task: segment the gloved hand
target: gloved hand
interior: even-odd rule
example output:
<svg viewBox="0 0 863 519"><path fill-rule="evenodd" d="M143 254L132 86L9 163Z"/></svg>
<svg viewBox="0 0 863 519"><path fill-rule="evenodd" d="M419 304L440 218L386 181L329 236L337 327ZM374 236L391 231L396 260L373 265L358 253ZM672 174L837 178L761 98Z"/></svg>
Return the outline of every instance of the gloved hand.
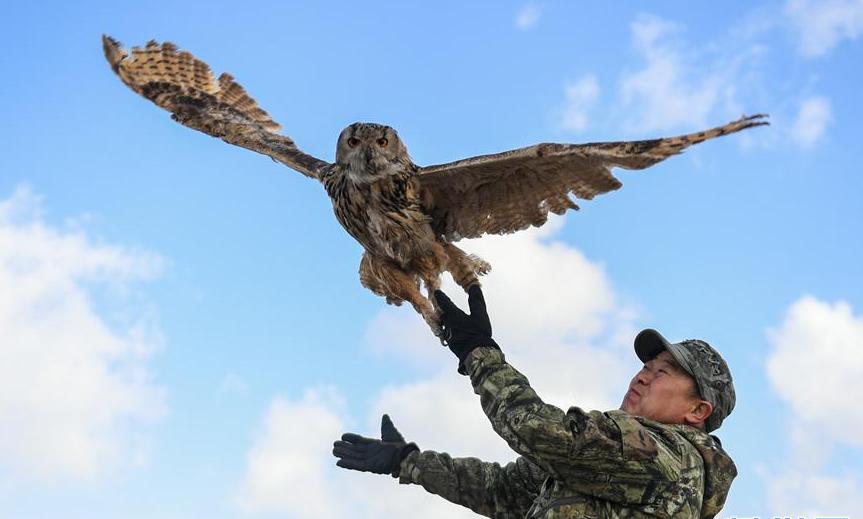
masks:
<svg viewBox="0 0 863 519"><path fill-rule="evenodd" d="M457 307L445 293L439 290L433 292L441 312L441 324L443 331L443 341L459 359L459 372L465 374L462 364L469 353L477 347L486 346L500 349L496 342L492 339L492 328L487 312L483 294L479 285L475 284L468 288L468 302L471 314L467 315L461 309Z"/></svg>
<svg viewBox="0 0 863 519"><path fill-rule="evenodd" d="M343 434L340 441L334 442L333 455L339 459L337 466L343 468L380 474L388 474L398 478L401 463L408 454L419 449L415 443L406 443L404 438L394 425L388 415L384 414L381 421L381 440L368 438L352 433Z"/></svg>

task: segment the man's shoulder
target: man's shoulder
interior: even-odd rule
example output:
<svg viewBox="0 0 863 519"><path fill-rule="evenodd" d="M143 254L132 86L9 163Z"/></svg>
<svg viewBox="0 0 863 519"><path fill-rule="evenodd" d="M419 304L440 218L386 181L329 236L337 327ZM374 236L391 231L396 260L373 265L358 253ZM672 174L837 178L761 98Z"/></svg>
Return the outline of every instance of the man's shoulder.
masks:
<svg viewBox="0 0 863 519"><path fill-rule="evenodd" d="M656 446L655 462L667 470L674 467L685 472L696 470L703 473L704 483L704 508L718 511L723 505L732 481L737 476L737 469L731 457L724 449L718 437L709 434L702 430L686 425L665 424L644 418L631 415L623 411L613 410L602 414L616 423L621 432L621 441L624 452L635 453L647 453L646 445Z"/></svg>
<svg viewBox="0 0 863 519"><path fill-rule="evenodd" d="M679 424L667 424L639 416L632 415L622 410L613 410L602 413L618 425L621 430L635 436L642 434L650 434L657 435L677 441L684 440L690 443L702 443L706 444L717 443L716 438L695 427Z"/></svg>
<svg viewBox="0 0 863 519"><path fill-rule="evenodd" d="M700 463L701 457L693 441L693 436L703 436L702 441L706 442L711 437L692 427L665 424L633 415L620 410L586 412L574 406L567 413L568 417L576 427L581 427L585 436L584 440L596 442L600 436L606 448L616 445L625 461L633 462L647 462L662 466L670 473L675 473L682 467Z"/></svg>
<svg viewBox="0 0 863 519"><path fill-rule="evenodd" d="M718 437L693 426L673 424L666 424L640 417L629 415L622 411L614 411L614 415L620 415L620 423L629 424L637 423L660 438L668 444L676 446L681 452L685 450L692 453L697 453L706 465L712 465L716 467L721 467L723 471L733 472L736 476L736 468L730 456L724 449ZM629 425L635 429L639 426Z"/></svg>

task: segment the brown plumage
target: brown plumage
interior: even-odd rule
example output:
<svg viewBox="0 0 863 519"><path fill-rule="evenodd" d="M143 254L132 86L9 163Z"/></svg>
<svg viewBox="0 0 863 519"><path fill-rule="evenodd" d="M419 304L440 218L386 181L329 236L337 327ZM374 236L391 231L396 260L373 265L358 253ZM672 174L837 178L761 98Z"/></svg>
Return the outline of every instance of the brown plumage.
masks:
<svg viewBox="0 0 863 519"><path fill-rule="evenodd" d="M276 133L280 127L228 73L215 78L206 64L172 44L151 42L128 53L113 38L102 36L105 55L115 73L131 89L173 114L172 118L189 127L268 156L307 176L320 180L331 199L337 220L366 249L360 264L360 283L393 304L409 301L435 332L439 331L432 298L422 296L421 283L430 292L438 287L440 274L448 270L458 284L466 289L491 268L486 262L457 248L452 242L481 235L510 233L545 223L549 213L562 214L569 209L579 209L573 198L587 199L617 189L622 185L611 173L611 168L644 169L702 141L767 123L764 115L749 116L713 129L677 137L640 141L581 144L544 144L422 168L413 163L394 129L373 123L354 123L341 131L333 164L301 152L290 138Z"/></svg>

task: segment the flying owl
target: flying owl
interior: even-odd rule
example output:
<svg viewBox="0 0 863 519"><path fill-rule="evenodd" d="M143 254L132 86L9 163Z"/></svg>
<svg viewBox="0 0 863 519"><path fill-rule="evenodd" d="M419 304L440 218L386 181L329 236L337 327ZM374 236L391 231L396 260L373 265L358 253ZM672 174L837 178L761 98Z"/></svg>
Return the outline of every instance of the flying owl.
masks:
<svg viewBox="0 0 863 519"><path fill-rule="evenodd" d="M746 117L716 128L677 137L639 141L580 144L543 144L426 167L415 165L394 128L379 124L355 122L340 132L333 164L302 152L289 137L277 133L280 127L227 72L215 78L207 64L171 43L150 42L127 53L114 38L103 36L104 53L113 70L128 87L172 114L174 121L212 136L265 155L309 177L319 180L331 199L336 219L365 249L358 269L361 284L393 305L408 301L437 335L440 331L432 292L439 287L441 274L446 271L465 290L491 269L487 262L458 248L453 242L482 235L511 233L545 223L549 213L561 214L579 207L572 198L587 199L620 188L622 184L611 173L611 168L644 169L703 141L767 123L764 114Z"/></svg>

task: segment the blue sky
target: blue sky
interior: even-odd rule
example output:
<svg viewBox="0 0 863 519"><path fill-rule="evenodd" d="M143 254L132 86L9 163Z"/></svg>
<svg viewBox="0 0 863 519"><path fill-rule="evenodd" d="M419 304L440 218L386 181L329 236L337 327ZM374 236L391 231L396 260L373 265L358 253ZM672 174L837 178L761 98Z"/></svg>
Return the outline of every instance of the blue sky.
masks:
<svg viewBox="0 0 863 519"><path fill-rule="evenodd" d="M740 468L724 516L858 516L863 510L863 412L856 401L863 392L862 178L858 171L863 2L848 0L788 0L696 7L683 1L634 6L568 2L246 3L17 3L4 7L7 49L0 61L4 119L0 132L0 509L2 517L235 517L294 518L397 515L471 517L452 505L387 479L335 470L329 445L344 429L373 434L380 412L388 411L406 436L424 447L504 461L513 457L492 434L466 381L411 309L388 307L357 282L360 246L339 227L320 185L271 161L182 127L120 83L101 56L100 35L106 32L130 47L152 39L172 41L237 79L305 151L332 161L338 131L357 119L395 126L418 164L431 164L543 142L582 142L656 137L701 130L747 114L768 112L773 125L707 143L643 172L617 172L626 186L532 232L463 243L495 266L484 282L496 336L511 360L549 401L561 406L615 408L636 368L630 342L640 327L654 326L671 338L704 337L726 355L735 375L739 406L718 433Z"/></svg>

